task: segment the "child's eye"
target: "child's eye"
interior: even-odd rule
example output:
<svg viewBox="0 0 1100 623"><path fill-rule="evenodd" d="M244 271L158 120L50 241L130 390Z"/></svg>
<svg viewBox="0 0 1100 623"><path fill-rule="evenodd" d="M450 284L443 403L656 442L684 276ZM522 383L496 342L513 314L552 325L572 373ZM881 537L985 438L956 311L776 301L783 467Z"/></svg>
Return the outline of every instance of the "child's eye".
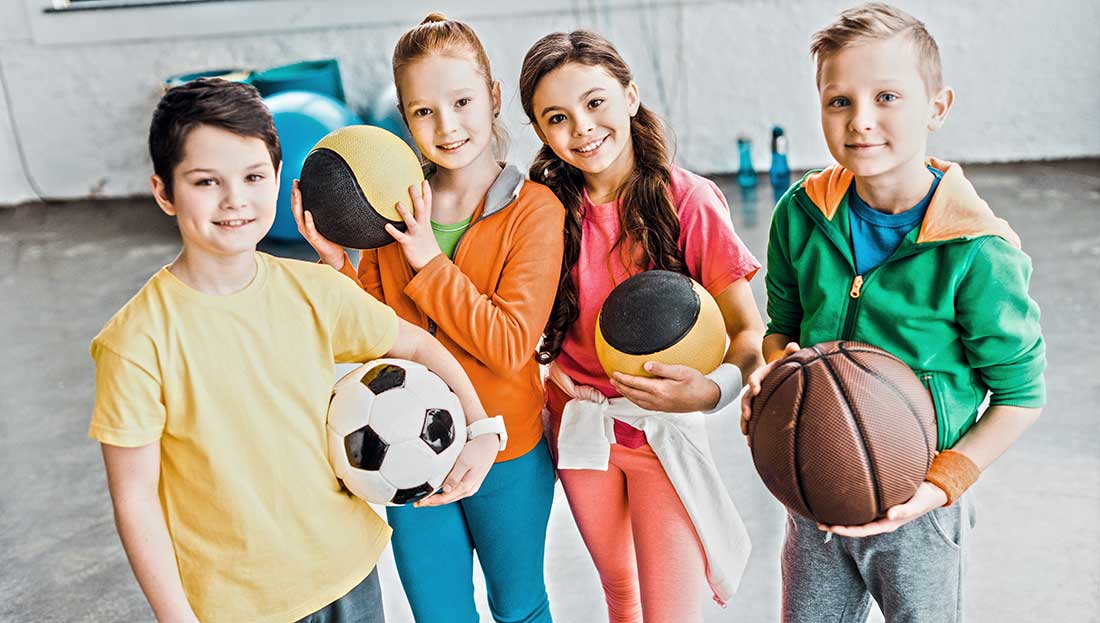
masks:
<svg viewBox="0 0 1100 623"><path fill-rule="evenodd" d="M599 107L605 101L600 98L596 98L589 101L588 106L590 109Z"/></svg>
<svg viewBox="0 0 1100 623"><path fill-rule="evenodd" d="M884 93L879 96L880 101L888 103L898 100L898 95L891 93Z"/></svg>
<svg viewBox="0 0 1100 623"><path fill-rule="evenodd" d="M848 99L844 97L837 97L830 100L827 105L832 108L838 108L846 106L850 103Z"/></svg>
<svg viewBox="0 0 1100 623"><path fill-rule="evenodd" d="M456 102L456 106L459 107L464 107L470 103L471 99L472 98L461 98Z"/></svg>
<svg viewBox="0 0 1100 623"><path fill-rule="evenodd" d="M431 110L427 108L420 108L413 112L414 116L421 117L426 116L431 113Z"/></svg>
<svg viewBox="0 0 1100 623"><path fill-rule="evenodd" d="M215 179L211 178L201 178L195 182L195 186L211 186L217 183Z"/></svg>
<svg viewBox="0 0 1100 623"><path fill-rule="evenodd" d="M552 115L548 120L548 123L552 125L559 123L565 120L565 116L561 113Z"/></svg>
<svg viewBox="0 0 1100 623"><path fill-rule="evenodd" d="M261 181L266 178L262 175L257 173L253 173L246 176L246 181L253 182L257 182Z"/></svg>

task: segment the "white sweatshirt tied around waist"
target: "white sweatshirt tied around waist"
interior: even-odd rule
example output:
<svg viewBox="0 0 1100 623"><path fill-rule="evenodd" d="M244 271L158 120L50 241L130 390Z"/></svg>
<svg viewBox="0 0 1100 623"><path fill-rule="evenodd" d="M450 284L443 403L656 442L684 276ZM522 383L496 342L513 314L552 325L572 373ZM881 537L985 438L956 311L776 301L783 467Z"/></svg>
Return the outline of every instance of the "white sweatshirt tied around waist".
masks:
<svg viewBox="0 0 1100 623"><path fill-rule="evenodd" d="M638 407L625 398L616 398L600 403L576 399L570 400L563 409L558 440L558 469L589 469L607 471L615 419L621 421L645 432L649 444L658 458L682 502L701 541L707 561L707 578L716 601L724 605L735 593L747 563L751 547L747 530L719 474L711 453L706 430L706 416L700 412L670 413L651 411Z"/></svg>

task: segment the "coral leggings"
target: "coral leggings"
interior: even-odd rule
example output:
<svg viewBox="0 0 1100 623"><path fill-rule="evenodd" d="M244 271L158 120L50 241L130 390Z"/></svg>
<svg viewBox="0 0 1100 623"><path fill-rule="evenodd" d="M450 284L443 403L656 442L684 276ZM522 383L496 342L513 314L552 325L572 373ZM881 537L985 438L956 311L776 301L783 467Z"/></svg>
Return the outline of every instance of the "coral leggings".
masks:
<svg viewBox="0 0 1100 623"><path fill-rule="evenodd" d="M560 470L559 475L578 529L598 571L607 603L610 623L674 623L694 623L702 621L706 566L704 552L691 520L658 459L648 444L635 449L612 444L608 471L586 470ZM556 439L563 407L568 398L554 383L547 383L547 405L550 413L549 432L556 457Z"/></svg>

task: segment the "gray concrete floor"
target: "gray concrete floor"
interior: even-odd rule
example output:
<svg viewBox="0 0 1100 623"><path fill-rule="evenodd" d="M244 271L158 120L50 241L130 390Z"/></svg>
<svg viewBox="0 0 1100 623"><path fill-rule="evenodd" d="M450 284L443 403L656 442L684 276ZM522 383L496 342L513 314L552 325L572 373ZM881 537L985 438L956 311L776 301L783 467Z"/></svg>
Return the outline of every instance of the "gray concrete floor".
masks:
<svg viewBox="0 0 1100 623"><path fill-rule="evenodd" d="M147 199L80 202L0 209L0 334L4 355L0 362L0 621L148 621L152 616L131 574L115 532L98 446L85 436L93 398L93 371L87 344L106 320L179 248L174 225ZM975 486L980 508L966 603L971 622L1100 622L1100 380L1100 355L1092 338L1100 313L1100 161L967 167L972 182L995 210L1014 224L1034 262L1033 294L1041 305L1049 358L1049 402L1039 423ZM777 558L784 514L757 479L732 418L717 419L711 432L721 468L753 538L754 550L741 591L725 611L708 604L706 621L776 622L779 599ZM548 536L547 577L555 619L567 623L606 621L597 579L559 490ZM767 185L747 205L731 179L719 179L731 203L735 228L755 253L764 259L771 198ZM381 564L389 621L411 620L389 556ZM268 245L269 252L313 259L308 246ZM763 307L763 279L753 282L758 303Z"/></svg>

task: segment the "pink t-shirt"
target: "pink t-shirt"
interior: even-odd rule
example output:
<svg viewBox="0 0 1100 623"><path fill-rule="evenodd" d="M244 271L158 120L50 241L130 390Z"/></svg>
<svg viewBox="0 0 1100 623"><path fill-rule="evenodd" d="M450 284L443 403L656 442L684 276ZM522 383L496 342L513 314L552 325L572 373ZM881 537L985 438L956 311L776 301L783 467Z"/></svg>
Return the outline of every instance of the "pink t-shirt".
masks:
<svg viewBox="0 0 1100 623"><path fill-rule="evenodd" d="M596 354L595 345L596 320L603 303L613 288L641 269L626 266L618 249L612 248L619 235L617 202L596 205L591 203L586 193L583 199L584 216L580 254L572 274L578 289L579 316L564 339L558 364L576 383L595 387L608 397L620 396L605 374ZM761 265L734 232L727 203L719 188L709 180L674 166L671 172L671 195L680 223L679 247L691 277L716 296L737 280L754 276ZM646 444L645 433L622 422L615 421L616 443L633 448Z"/></svg>

